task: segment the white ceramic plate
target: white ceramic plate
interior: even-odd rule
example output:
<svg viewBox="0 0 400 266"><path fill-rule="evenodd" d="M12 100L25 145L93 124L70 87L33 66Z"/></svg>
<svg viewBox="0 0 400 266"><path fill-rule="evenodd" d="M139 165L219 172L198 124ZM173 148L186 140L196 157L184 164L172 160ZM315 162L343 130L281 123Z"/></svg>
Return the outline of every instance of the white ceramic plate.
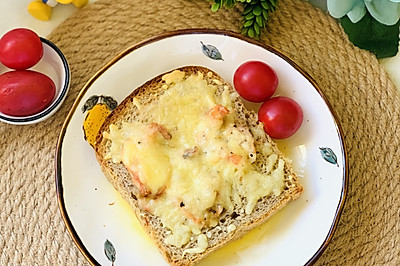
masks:
<svg viewBox="0 0 400 266"><path fill-rule="evenodd" d="M313 80L292 61L271 47L264 46L235 33L216 30L184 30L163 34L133 46L120 54L97 73L83 88L65 122L58 143L56 161L56 183L60 208L67 227L78 247L92 264L110 265L115 251L115 265L166 265L165 261L139 225L133 213L104 176L95 158L94 151L83 137L82 125L85 115L81 110L86 100L93 95L112 96L117 102L121 102L131 91L157 75L185 65L201 65L214 70L226 80L232 83L234 70L242 63L249 60L261 60L272 66L276 71L280 81L276 94L292 97L303 107L304 121L299 131L287 140L278 142L279 147L291 159L305 189L304 194L275 215L264 225L205 259L200 265L297 265L312 264L318 258L329 242L336 227L344 202L347 184L347 174L346 155L340 128L331 109Z"/></svg>

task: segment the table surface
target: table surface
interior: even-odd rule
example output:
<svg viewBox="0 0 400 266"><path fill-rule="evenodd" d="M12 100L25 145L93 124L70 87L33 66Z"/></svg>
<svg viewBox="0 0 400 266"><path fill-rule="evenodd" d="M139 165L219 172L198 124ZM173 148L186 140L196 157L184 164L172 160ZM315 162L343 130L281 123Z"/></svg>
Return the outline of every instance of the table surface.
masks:
<svg viewBox="0 0 400 266"><path fill-rule="evenodd" d="M31 0L1 1L0 2L0 34L16 27L30 27L44 37L53 31L52 40L60 45L74 67L74 83L66 100L67 106L62 107L49 121L32 126L18 127L2 123L0 127L0 203L0 265L87 265L86 261L68 233L57 203L54 181L54 146L69 108L82 87L98 68L117 51L121 51L134 40L138 41L161 32L184 26L191 27L197 26L214 27L219 24L222 29L233 29L240 14L225 11L209 16L209 10L198 8L210 6L208 0L189 1L185 0L163 0L167 6L178 2L181 9L158 9L155 15L152 8L135 8L142 0L95 0L110 3L106 9L98 9L96 3L88 6L79 12L71 5L55 7L52 21L44 22L38 21L31 17L25 9ZM323 92L331 104L341 126L348 156L348 188L345 193L346 203L335 233L331 242L317 264L326 266L335 262L340 265L400 265L400 234L390 234L400 226L399 214L400 182L396 177L400 176L400 137L398 133L400 122L400 97L393 97L397 89L393 87L375 59L349 45L341 36L327 36L340 29L326 16L322 16L302 0L279 0L289 5L280 5L280 11L269 21L273 27L279 27L280 31L272 31L263 43L274 46L296 60L315 77L317 82L324 85ZM395 80L398 57L381 61ZM151 26L151 22L160 17L175 17L164 21L160 28ZM75 12L75 20L54 30L59 24ZM126 34L121 35L117 23L127 29ZM193 21L192 14L199 11L200 19ZM306 151L305 155L312 154L318 157L319 151ZM281 23L287 16L293 16L293 20ZM100 45L103 52L92 54ZM92 29L89 33L81 30L88 27ZM132 25L138 25L132 31Z"/></svg>
<svg viewBox="0 0 400 266"><path fill-rule="evenodd" d="M79 9L71 4L66 5L58 4L53 10L52 18L48 21L41 21L34 18L27 12L27 7L32 0L19 0L17 1L13 1L11 5L9 1L0 1L0 16L2 19L2 23L0 23L0 37L2 35L11 29L18 27L24 27L32 29L40 36L45 37L51 33L56 27L72 14ZM379 62L389 75L400 92L400 52L395 56L390 58L380 59ZM323 8L322 0L309 0L315 5ZM90 4L97 0L89 0L89 4Z"/></svg>

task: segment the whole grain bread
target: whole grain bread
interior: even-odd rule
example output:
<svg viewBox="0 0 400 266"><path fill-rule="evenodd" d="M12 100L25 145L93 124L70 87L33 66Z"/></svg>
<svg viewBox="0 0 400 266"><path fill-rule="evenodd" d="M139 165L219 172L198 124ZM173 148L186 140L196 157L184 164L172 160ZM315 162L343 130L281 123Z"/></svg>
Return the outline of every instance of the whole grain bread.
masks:
<svg viewBox="0 0 400 266"><path fill-rule="evenodd" d="M139 208L138 199L140 195L137 187L133 184L130 174L122 163L114 163L110 160L105 159L111 145L109 140L103 137L103 132L109 132L109 127L112 123L118 127L124 122L139 120L146 122L146 118L141 117L135 101L139 99L141 105L157 104L157 98L163 93L165 89L161 74L139 87L123 100L105 121L98 133L95 148L96 156L104 174L122 196L131 206L139 221L166 259L170 265L192 265L216 250L232 241L241 237L249 231L267 221L273 214L298 197L302 194L303 188L291 166L291 162L285 158L271 138L265 134L253 134L257 151L257 160L254 162L262 173L265 168L265 158L260 147L265 142L271 143L274 151L279 157L285 161L284 191L278 196L271 195L260 199L251 213L246 215L241 209L236 209L231 213L222 213L217 227L205 228L201 232L208 235L208 246L204 252L192 254L185 253L184 250L196 246L196 239L190 240L183 248L165 244L164 239L168 231L162 224L159 218ZM237 95L233 87L212 70L198 66L187 66L178 69L189 75L200 71L208 82L218 86L216 95L227 89L233 95ZM234 107L236 111L235 123L249 128L252 133L253 129L260 128L256 113L246 109L238 95L234 101ZM229 230L228 225L235 225L236 230Z"/></svg>

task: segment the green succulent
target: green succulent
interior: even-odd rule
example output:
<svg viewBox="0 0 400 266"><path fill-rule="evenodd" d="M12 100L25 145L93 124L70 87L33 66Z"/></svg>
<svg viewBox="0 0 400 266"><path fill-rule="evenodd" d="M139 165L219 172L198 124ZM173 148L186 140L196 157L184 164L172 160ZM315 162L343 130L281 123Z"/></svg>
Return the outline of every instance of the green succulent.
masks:
<svg viewBox="0 0 400 266"><path fill-rule="evenodd" d="M212 5L211 10L215 12L222 8L222 7L231 8L238 3L243 5L242 22L242 34L257 39L260 37L262 31L265 27L268 19L269 13L275 11L277 4L278 0L210 0L214 2Z"/></svg>

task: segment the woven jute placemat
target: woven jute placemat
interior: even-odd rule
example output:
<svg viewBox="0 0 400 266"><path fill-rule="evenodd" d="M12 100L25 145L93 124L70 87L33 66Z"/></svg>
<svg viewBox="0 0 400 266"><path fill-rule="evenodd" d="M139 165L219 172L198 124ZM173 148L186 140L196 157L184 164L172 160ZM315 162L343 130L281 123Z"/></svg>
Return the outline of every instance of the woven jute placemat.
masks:
<svg viewBox="0 0 400 266"><path fill-rule="evenodd" d="M316 264L325 265L400 265L400 98L396 89L374 56L353 46L336 21L304 0L280 0L277 11L270 16L267 28L260 42L271 45L290 57L314 78L335 111L342 126L348 155L349 171L349 181L347 199L339 224L331 242ZM88 263L75 245L67 231L58 208L54 180L54 161L57 138L64 120L78 93L88 79L107 62L127 47L154 35L173 30L192 28L215 28L240 32L240 9L221 10L215 14L210 11L210 2L205 0L174 0L154 1L122 0L116 1L100 0L81 9L48 36L64 52L71 67L72 77L71 90L63 106L53 117L39 124L27 126L14 126L0 122L0 265L83 265Z"/></svg>

